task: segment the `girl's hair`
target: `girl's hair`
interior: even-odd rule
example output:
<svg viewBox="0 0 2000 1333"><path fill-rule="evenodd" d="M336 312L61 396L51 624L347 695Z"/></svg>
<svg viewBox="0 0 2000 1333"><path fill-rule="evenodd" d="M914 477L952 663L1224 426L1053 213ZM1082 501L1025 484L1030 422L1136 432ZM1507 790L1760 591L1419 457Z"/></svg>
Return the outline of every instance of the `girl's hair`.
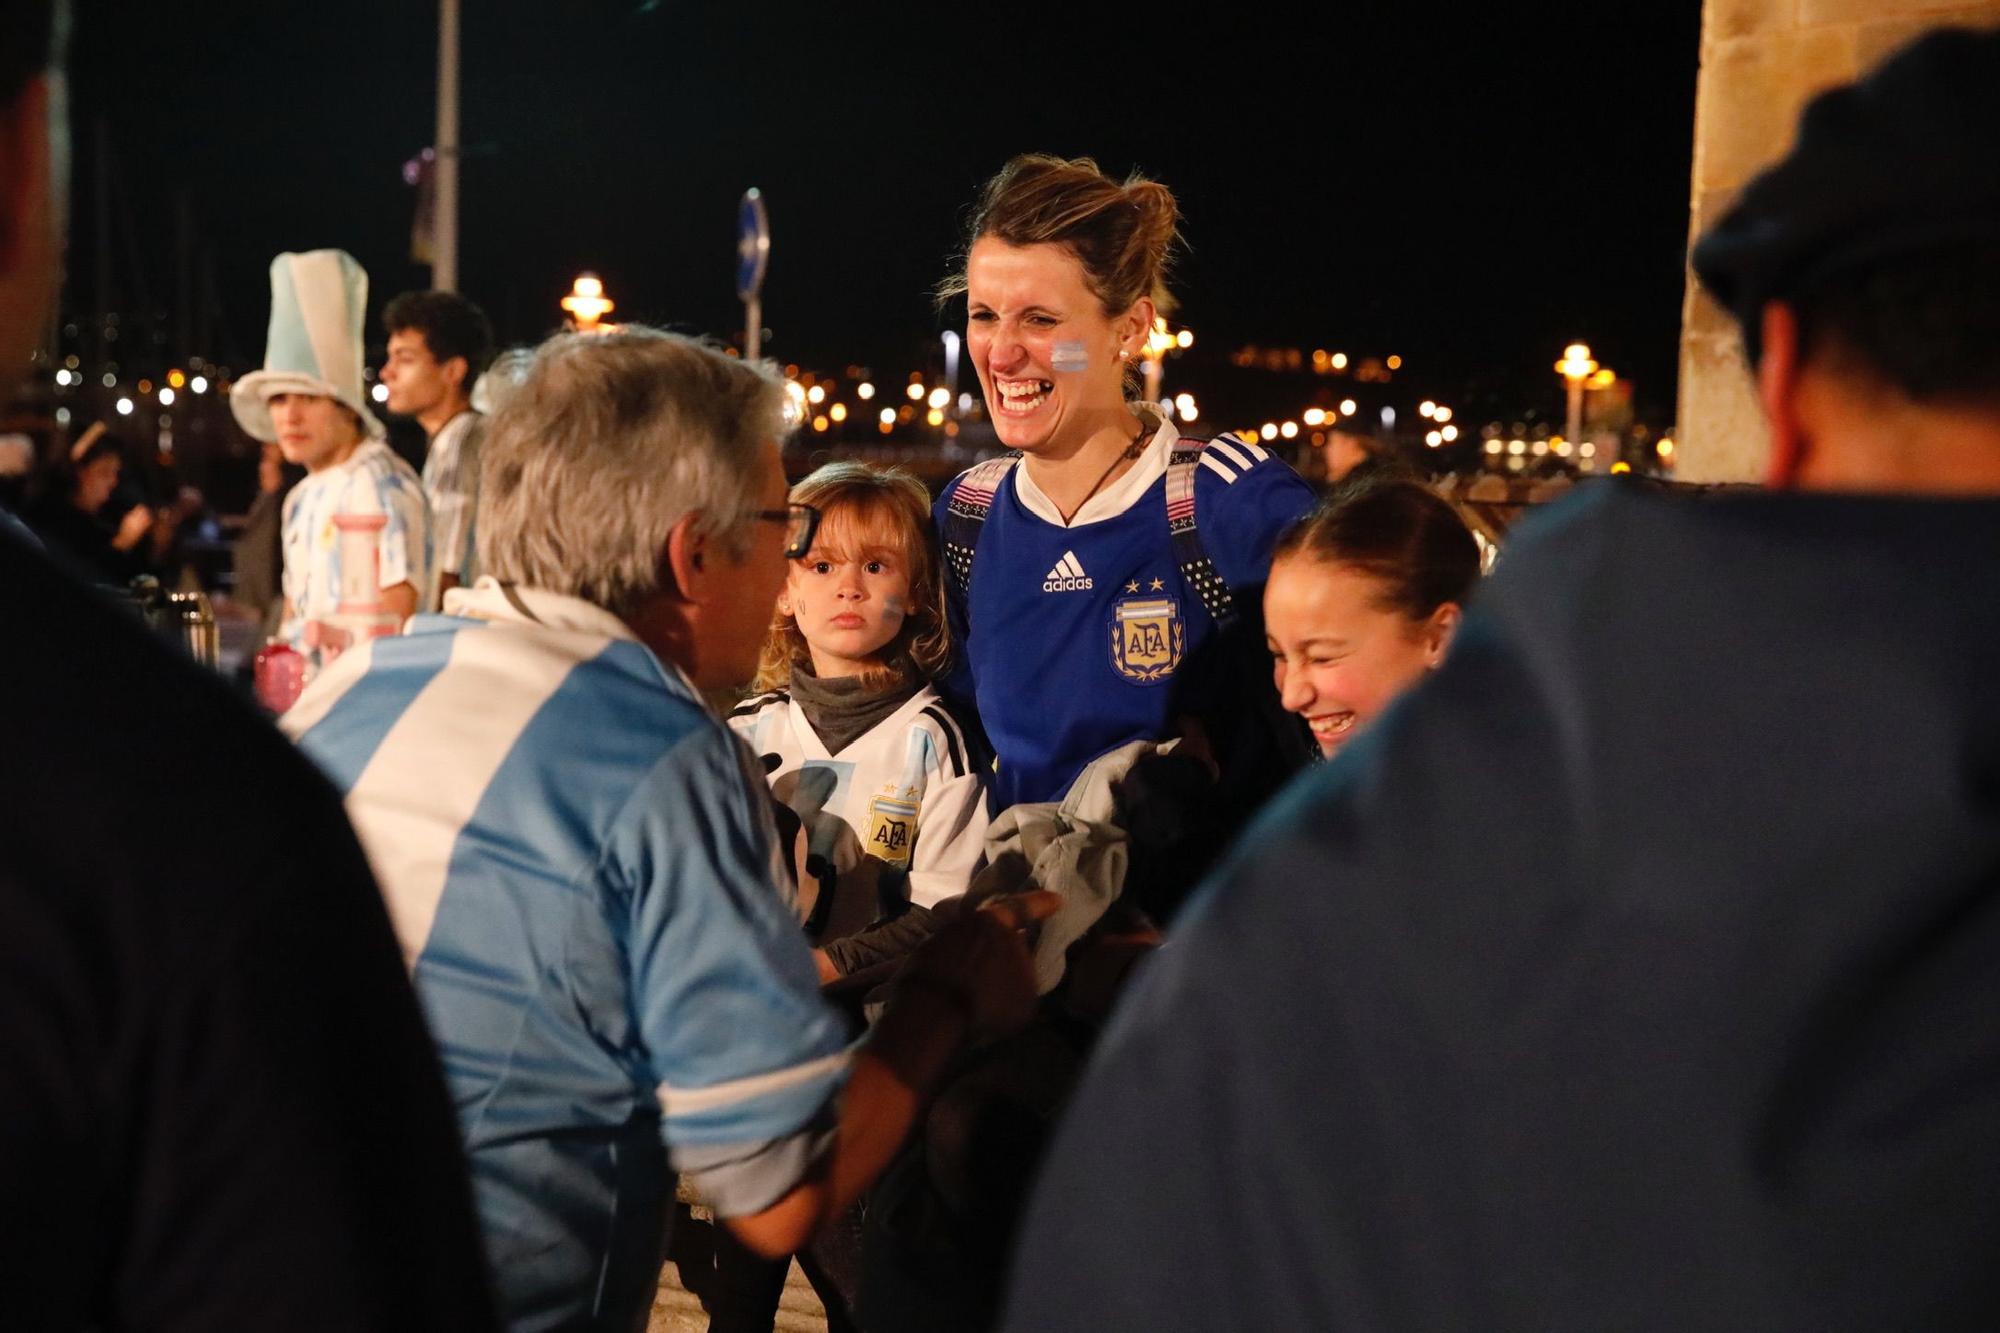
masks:
<svg viewBox="0 0 2000 1333"><path fill-rule="evenodd" d="M1477 583L1481 559L1475 540L1453 508L1421 484L1401 479L1367 483L1340 493L1287 530L1274 548L1272 563L1297 554L1349 568L1376 580L1383 590L1377 603L1414 621L1424 621L1445 603L1463 604Z"/></svg>
<svg viewBox="0 0 2000 1333"><path fill-rule="evenodd" d="M1178 207L1169 188L1134 172L1122 184L1105 175L1091 158L1065 159L1045 154L1024 154L1011 160L984 186L972 212L952 274L940 283L936 293L939 308L967 290L966 265L973 244L989 235L1015 247L1051 243L1065 247L1079 260L1090 288L1109 317L1125 313L1139 298L1150 296L1162 315L1173 307L1165 283L1178 233Z"/></svg>
<svg viewBox="0 0 2000 1333"><path fill-rule="evenodd" d="M821 523L807 560L829 550L856 559L868 545L879 545L902 553L908 574L909 596L903 626L880 654L886 661L905 651L920 677L928 681L944 669L950 654L942 566L936 550L929 493L915 477L898 468L876 468L853 460L824 464L791 489L790 501L812 505L821 512ZM785 688L796 665L810 670L810 649L793 616L777 612L762 652L754 688L761 691Z"/></svg>

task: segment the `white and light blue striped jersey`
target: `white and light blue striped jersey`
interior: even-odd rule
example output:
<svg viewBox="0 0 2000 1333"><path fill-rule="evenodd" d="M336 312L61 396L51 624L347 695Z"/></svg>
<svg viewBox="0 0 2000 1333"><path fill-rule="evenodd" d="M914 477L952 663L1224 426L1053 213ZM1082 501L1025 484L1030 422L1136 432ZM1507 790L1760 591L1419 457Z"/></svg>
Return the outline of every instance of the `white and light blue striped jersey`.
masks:
<svg viewBox="0 0 2000 1333"><path fill-rule="evenodd" d="M895 711L832 756L800 705L782 690L746 700L733 711L728 723L758 755L777 760L767 775L773 793L800 817L812 853L825 859L844 878L870 857L875 874L893 874L905 882L897 896L925 909L965 892L983 860L987 816L983 772L963 727L937 692L927 684Z"/></svg>
<svg viewBox="0 0 2000 1333"><path fill-rule="evenodd" d="M282 511L281 544L285 612L280 634L296 649L318 655L304 643L305 622L329 618L339 605L342 578L342 547L334 520L339 514L382 513L387 520L376 539L379 587L391 588L408 581L421 597L429 583L430 553L429 511L421 482L414 470L378 441L363 441L345 461L304 477L286 497Z"/></svg>
<svg viewBox="0 0 2000 1333"><path fill-rule="evenodd" d="M683 676L637 641L622 622L588 602L484 581L449 598L454 615L415 617L405 635L373 640L347 652L315 680L283 723L338 785L378 878L434 1034L461 1123L490 1258L506 1314L515 1327L612 1326L651 1299L671 1160L725 1216L761 1210L791 1190L825 1147L848 1064L843 1023L822 1003L797 920L777 895L767 798L748 752L706 707Z"/></svg>
<svg viewBox="0 0 2000 1333"><path fill-rule="evenodd" d="M421 475L423 489L430 508L432 565L421 609L439 610L440 576L450 574L459 586L471 587L478 577L475 523L480 477L480 447L485 421L480 413L469 408L447 421L430 440Z"/></svg>

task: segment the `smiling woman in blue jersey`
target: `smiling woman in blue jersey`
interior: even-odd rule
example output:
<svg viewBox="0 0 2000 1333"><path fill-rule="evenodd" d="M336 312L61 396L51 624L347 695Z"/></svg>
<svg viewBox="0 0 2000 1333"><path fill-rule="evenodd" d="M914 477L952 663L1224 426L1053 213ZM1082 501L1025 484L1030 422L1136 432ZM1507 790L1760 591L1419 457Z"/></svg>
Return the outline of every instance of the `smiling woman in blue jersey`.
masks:
<svg viewBox="0 0 2000 1333"><path fill-rule="evenodd" d="M1286 464L1252 443L1186 438L1158 408L1127 399L1137 382L1140 354L1157 315L1170 307L1162 278L1177 232L1177 205L1166 186L1137 176L1116 183L1089 160L1027 155L1014 159L986 185L971 220L962 265L940 288L940 298L966 297L968 348L999 440L1015 453L977 465L950 483L936 509L947 552L954 636L964 645L960 685L969 686L996 753L993 806L1059 800L1086 764L1129 741L1174 736L1202 703L1185 689L1188 660L1240 606L1253 605L1278 534L1313 507L1314 493Z"/></svg>

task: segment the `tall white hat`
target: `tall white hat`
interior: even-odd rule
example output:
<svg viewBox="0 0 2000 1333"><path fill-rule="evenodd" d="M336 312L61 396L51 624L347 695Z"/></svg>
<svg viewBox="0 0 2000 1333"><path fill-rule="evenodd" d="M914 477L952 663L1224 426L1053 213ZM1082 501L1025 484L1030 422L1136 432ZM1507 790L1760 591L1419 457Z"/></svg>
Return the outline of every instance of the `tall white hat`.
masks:
<svg viewBox="0 0 2000 1333"><path fill-rule="evenodd" d="M332 397L358 414L369 438L382 439L386 431L369 408L363 388L363 334L369 278L354 257L339 249L324 249L301 253L281 253L271 263L272 304L264 369L240 378L232 388L231 406L239 424L255 439L274 442L278 435L268 407L269 397L285 392Z"/></svg>

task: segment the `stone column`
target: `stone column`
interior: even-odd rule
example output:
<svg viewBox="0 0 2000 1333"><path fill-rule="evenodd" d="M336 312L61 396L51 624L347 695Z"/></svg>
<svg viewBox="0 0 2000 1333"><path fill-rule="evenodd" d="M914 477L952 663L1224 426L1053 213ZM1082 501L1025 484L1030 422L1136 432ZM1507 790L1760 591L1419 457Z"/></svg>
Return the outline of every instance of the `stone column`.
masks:
<svg viewBox="0 0 2000 1333"><path fill-rule="evenodd" d="M1743 185L1789 148L1799 113L1814 94L1853 79L1927 29L1945 25L1992 26L2000 23L2000 0L1704 0L1692 170L1690 241L1725 211ZM1699 290L1690 273L1684 307L1680 364L1677 475L1684 480L1708 482L1757 480L1767 452L1765 434L1732 318Z"/></svg>

